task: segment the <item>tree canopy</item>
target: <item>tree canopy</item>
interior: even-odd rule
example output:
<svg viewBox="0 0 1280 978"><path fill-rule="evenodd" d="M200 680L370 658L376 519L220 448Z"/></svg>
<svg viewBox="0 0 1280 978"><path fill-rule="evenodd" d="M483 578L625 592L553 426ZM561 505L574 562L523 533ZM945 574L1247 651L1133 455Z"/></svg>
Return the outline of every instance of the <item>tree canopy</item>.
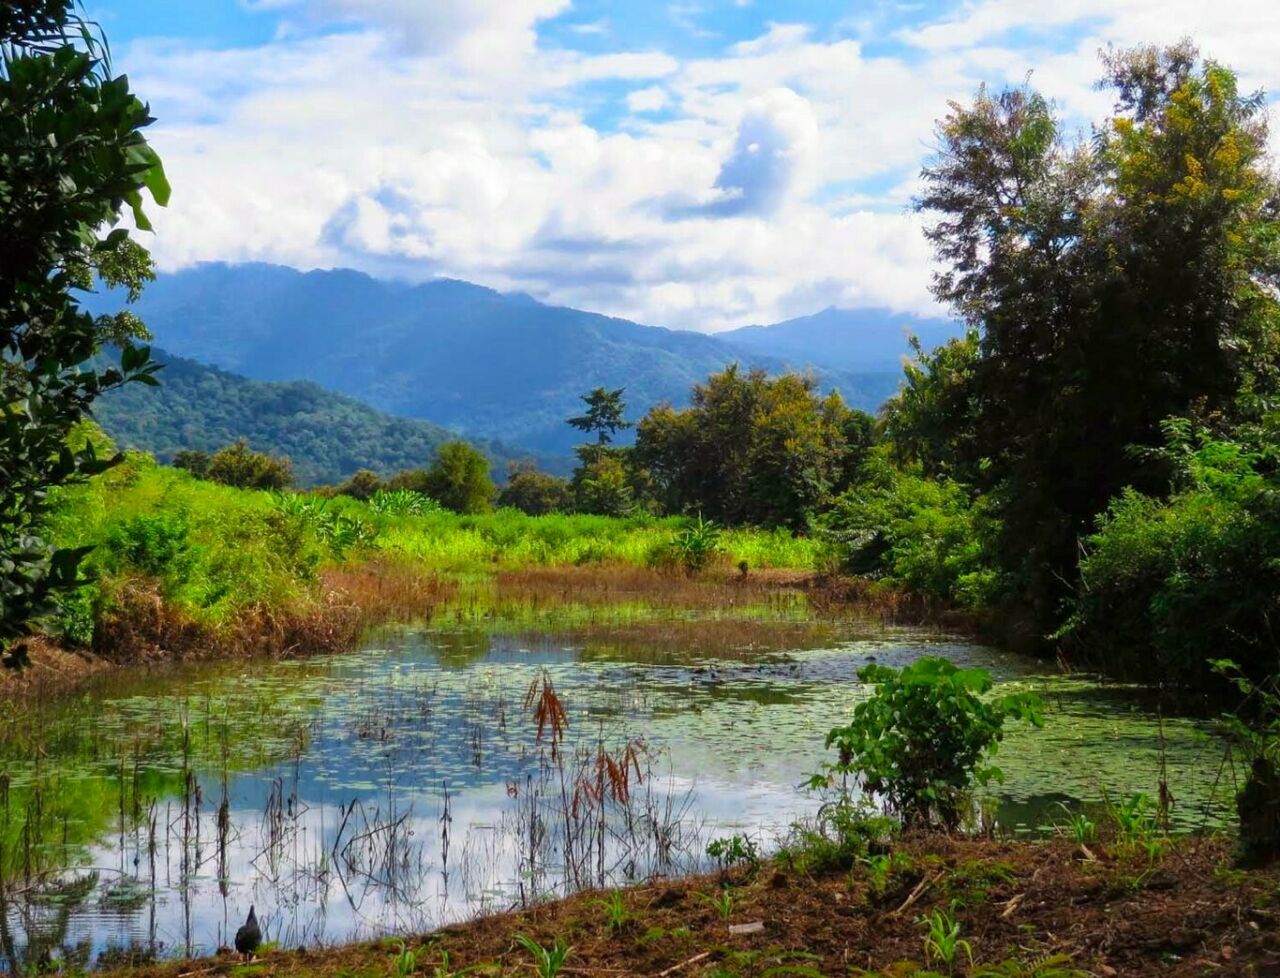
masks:
<svg viewBox="0 0 1280 978"><path fill-rule="evenodd" d="M0 211L5 221L0 241L0 650L16 663L13 645L35 619L51 610L58 594L75 584L81 551L53 549L41 536L51 488L103 471L115 460L99 457L91 439L73 447L68 436L103 392L131 381L155 382L142 324L128 312L95 317L84 310L78 296L94 287L95 278L125 289L132 300L152 275L149 255L119 223L127 209L137 229L151 230L143 205L144 192L162 206L170 193L161 164L142 132L153 120L124 77L112 75L104 39L74 13L71 0L15 0L0 10ZM123 349L120 367L100 370L80 368L107 341Z"/></svg>

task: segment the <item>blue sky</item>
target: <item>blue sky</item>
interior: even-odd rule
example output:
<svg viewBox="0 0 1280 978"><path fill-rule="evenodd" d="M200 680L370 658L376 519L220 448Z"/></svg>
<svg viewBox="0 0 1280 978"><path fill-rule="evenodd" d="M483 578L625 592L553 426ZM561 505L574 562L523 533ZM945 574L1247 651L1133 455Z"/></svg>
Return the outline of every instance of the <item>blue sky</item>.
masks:
<svg viewBox="0 0 1280 978"><path fill-rule="evenodd" d="M731 0L196 0L89 0L89 9L110 37L115 59L159 119L152 135L175 184L173 203L157 220L153 250L164 269L207 260L269 260L304 268L345 266L412 279L449 275L653 323L708 330L805 314L829 305L881 306L928 315L930 258L910 203L935 119L982 84L1019 84L1027 77L1055 100L1069 125L1082 128L1107 110L1107 97L1092 87L1099 47L1197 37L1206 52L1237 67L1251 86L1280 84L1280 4L1265 0L1109 0L927 0L923 2Z"/></svg>

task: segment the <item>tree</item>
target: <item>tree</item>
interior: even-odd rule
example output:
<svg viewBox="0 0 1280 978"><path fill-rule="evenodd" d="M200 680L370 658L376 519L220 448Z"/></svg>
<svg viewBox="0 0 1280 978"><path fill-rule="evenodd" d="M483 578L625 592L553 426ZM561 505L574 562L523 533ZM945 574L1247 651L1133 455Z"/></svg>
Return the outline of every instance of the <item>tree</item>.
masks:
<svg viewBox="0 0 1280 978"><path fill-rule="evenodd" d="M573 493L567 480L540 471L530 462L517 462L508 465L508 480L498 496L498 506L518 509L527 514L537 516L555 512L570 512L573 507Z"/></svg>
<svg viewBox="0 0 1280 978"><path fill-rule="evenodd" d="M17 0L0 7L0 208L5 232L0 237L0 656L7 665L21 665L23 655L18 641L77 581L83 550L54 549L42 536L50 489L100 473L120 459L99 457L91 439L73 448L67 438L101 393L133 381L155 383L144 326L129 312L95 318L82 308L76 293L91 290L96 276L109 285L126 287L131 301L152 276L151 257L118 223L127 206L138 229L151 230L141 200L144 190L161 206L170 193L160 162L141 132L151 121L147 107L131 93L126 77L112 77L104 40L74 14L71 0ZM82 367L107 342L121 348L120 367Z"/></svg>
<svg viewBox="0 0 1280 978"><path fill-rule="evenodd" d="M209 458L204 477L212 481L241 488L254 489L284 489L293 483L292 466L289 459L251 450L243 438L217 452Z"/></svg>
<svg viewBox="0 0 1280 978"><path fill-rule="evenodd" d="M672 512L698 512L725 524L755 523L803 528L814 511L827 503L865 452L870 423L863 427L837 396L818 397L813 380L792 373L771 379L760 369L744 373L735 364L693 388L691 408L678 412L666 404L652 409L638 425L634 461L648 473L665 508Z"/></svg>
<svg viewBox="0 0 1280 978"><path fill-rule="evenodd" d="M1116 92L1116 110L1088 143L1066 143L1048 102L1030 89L980 94L971 107L955 105L939 127L940 154L924 171L925 192L918 205L935 218L927 233L943 268L933 290L977 332L977 355L949 392L936 384L940 418L973 464L972 476L990 496L1003 528L996 553L1028 618L1041 636L1056 628L1073 585L1081 540L1110 499L1126 487L1161 495L1169 489L1170 467L1146 449L1161 444L1161 421L1172 416L1230 420L1259 409L1276 389L1280 221L1276 185L1265 164L1267 133L1261 96L1240 94L1235 76L1185 43L1164 50L1147 48L1107 56L1105 84Z"/></svg>
<svg viewBox="0 0 1280 978"><path fill-rule="evenodd" d="M589 458L584 456L581 464L575 472L572 484L576 509L585 513L618 517L630 515L635 510L635 494L625 457L617 452L603 448Z"/></svg>
<svg viewBox="0 0 1280 978"><path fill-rule="evenodd" d="M480 513L490 510L497 489L490 475L490 463L486 457L465 441L452 441L442 445L438 451L436 459L428 470L424 488L426 493L446 508L462 513Z"/></svg>
<svg viewBox="0 0 1280 978"><path fill-rule="evenodd" d="M582 395L581 399L587 407L586 414L568 419L568 424L588 434L596 433L598 446L608 445L618 431L632 427L631 423L624 420L625 404L622 398L624 388L609 390L603 387L598 387L588 394Z"/></svg>

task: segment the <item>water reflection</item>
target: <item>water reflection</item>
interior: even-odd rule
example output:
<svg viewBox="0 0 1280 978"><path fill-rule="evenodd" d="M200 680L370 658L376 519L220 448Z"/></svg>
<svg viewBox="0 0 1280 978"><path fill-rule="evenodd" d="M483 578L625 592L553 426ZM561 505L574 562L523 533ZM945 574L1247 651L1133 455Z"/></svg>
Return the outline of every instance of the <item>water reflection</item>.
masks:
<svg viewBox="0 0 1280 978"><path fill-rule="evenodd" d="M268 939L287 946L324 944L424 929L579 886L695 869L709 837L747 830L767 841L816 804L795 786L821 762L823 735L864 694L855 671L870 660L897 666L929 653L989 669L1004 683L1032 685L1047 694L1050 710L1045 731L1013 731L1001 752L1000 821L1017 829L1043 828L1076 801L1154 789L1161 759L1152 715L1121 692L1038 674L1027 660L920 630L806 620L788 603L781 613L592 614L548 630L459 612L457 627L388 632L360 652L321 660L188 666L145 678L112 676L87 696L11 722L4 734L5 770L0 783L0 969L12 971L60 960L80 966L207 952L227 944L253 903ZM1177 826L1186 829L1223 816L1204 752L1216 749L1190 721L1165 721L1166 764L1180 801ZM546 683L564 704L568 725L562 741L539 737L526 694Z"/></svg>

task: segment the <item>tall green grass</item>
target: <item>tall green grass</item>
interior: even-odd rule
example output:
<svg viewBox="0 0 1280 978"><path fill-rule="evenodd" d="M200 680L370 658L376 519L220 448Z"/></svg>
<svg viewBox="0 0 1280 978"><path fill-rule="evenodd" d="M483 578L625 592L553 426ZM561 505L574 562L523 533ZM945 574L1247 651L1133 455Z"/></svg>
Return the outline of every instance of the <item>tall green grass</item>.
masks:
<svg viewBox="0 0 1280 978"><path fill-rule="evenodd" d="M150 456L131 453L122 465L83 485L57 491L50 532L60 546L93 546L86 564L93 582L71 601L56 628L73 641L88 642L96 621L125 605L129 592L144 586L193 621L215 627L234 622L246 607L277 609L319 598L325 568L361 566L377 560L455 579L482 578L503 570L607 564L655 566L688 522L678 518L621 518L576 514L533 516L507 509L481 515L460 515L429 506L418 513L343 497L333 499L238 489L198 480L185 472L156 464ZM727 567L811 569L815 560L815 543L782 530L734 529L721 534L719 561Z"/></svg>

